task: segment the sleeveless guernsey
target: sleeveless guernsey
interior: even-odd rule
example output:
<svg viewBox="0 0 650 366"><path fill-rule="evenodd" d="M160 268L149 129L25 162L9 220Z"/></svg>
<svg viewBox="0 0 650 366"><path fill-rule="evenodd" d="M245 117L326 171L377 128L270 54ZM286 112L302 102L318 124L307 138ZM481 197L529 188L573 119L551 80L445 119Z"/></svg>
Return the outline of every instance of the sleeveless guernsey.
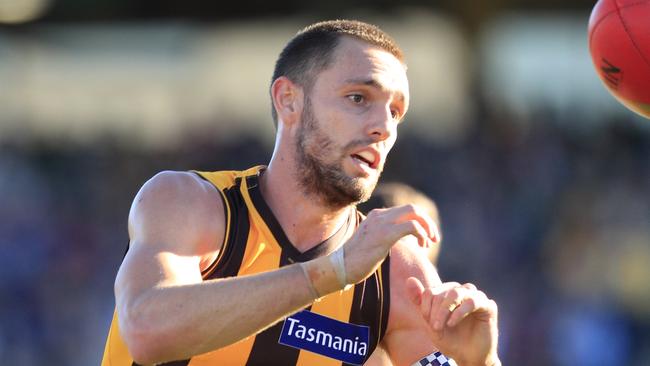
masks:
<svg viewBox="0 0 650 366"><path fill-rule="evenodd" d="M316 301L305 309L292 315L263 331L225 347L187 359L159 364L167 366L242 366L275 365L325 366L361 364L370 356L384 335L388 321L389 305L389 256L374 273L362 282L348 289L332 293ZM292 245L261 195L258 183L259 174L265 167L259 166L243 171L197 172L199 176L213 184L222 196L227 223L224 242L216 260L202 274L204 280L252 274L273 270L292 263L307 261L330 253L339 246L338 239L343 229L324 242L305 252L301 253ZM115 312L105 348L102 366L137 366L119 334L117 316ZM350 216L348 228L354 229L359 223L363 216L355 210ZM366 336L357 336L359 328Z"/></svg>

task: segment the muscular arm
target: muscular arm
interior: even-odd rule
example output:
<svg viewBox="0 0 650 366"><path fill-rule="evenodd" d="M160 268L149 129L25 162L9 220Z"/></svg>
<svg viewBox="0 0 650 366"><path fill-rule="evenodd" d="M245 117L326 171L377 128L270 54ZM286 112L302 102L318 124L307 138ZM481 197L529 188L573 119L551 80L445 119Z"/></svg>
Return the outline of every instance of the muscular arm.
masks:
<svg viewBox="0 0 650 366"><path fill-rule="evenodd" d="M201 272L216 256L224 236L224 221L223 204L218 193L214 187L189 173L162 172L145 184L134 200L129 217L130 248L119 270L115 285L115 291L120 331L134 359L141 363L152 363L186 358L225 346L272 325L283 317L309 304L313 299L312 292L301 268L296 265L257 275L227 279L202 281ZM335 273L325 273L324 283L336 283ZM319 291L327 290L321 282Z"/></svg>
<svg viewBox="0 0 650 366"><path fill-rule="evenodd" d="M409 366L437 349L426 326L422 326L422 317L419 310L409 299L406 288L403 284L409 276L419 278L428 287L433 287L439 285L441 281L435 268L428 260L425 251L407 240L403 240L391 250L391 269L390 273L391 293L391 307L387 332L382 342L394 365L400 366L404 365Z"/></svg>
<svg viewBox="0 0 650 366"><path fill-rule="evenodd" d="M454 359L460 366L489 365L500 365L496 348L498 335L497 324L497 308L495 303L473 285L469 284L460 285L454 282L441 283L439 276L421 249L404 239L391 250L391 307L387 332L382 342L393 363L398 366L409 366L437 350Z"/></svg>

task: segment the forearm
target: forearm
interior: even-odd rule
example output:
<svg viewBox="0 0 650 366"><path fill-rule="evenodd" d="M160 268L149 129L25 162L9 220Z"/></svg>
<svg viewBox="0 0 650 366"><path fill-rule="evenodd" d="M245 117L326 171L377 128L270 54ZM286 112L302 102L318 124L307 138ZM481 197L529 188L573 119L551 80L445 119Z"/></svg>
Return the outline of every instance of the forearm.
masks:
<svg viewBox="0 0 650 366"><path fill-rule="evenodd" d="M133 356L149 362L156 362L182 359L226 346L262 330L288 315L306 306L315 299L314 293L300 265L292 265L281 269L255 275L206 281L189 285L157 286L142 293L132 305L120 308L120 324ZM318 294L323 295L338 289L335 274L328 265L329 260L325 257L304 264Z"/></svg>

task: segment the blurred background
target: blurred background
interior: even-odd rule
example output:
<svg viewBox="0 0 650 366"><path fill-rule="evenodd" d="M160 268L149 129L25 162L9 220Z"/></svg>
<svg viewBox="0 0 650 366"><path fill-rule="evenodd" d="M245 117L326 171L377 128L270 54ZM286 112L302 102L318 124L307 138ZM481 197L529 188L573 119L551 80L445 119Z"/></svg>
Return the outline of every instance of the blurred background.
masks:
<svg viewBox="0 0 650 366"><path fill-rule="evenodd" d="M500 303L500 353L505 365L650 365L650 123L619 106L600 83L588 55L586 29L593 1L561 0L425 1L332 0L316 3L292 0L235 2L115 0L0 0L0 365L99 365L114 305L112 284L128 240L126 223L130 202L141 185L159 170L206 170L239 169L268 162L274 142L268 91L274 60L286 41L302 26L328 18L355 18L376 23L394 36L406 52L411 83L412 107L387 165L383 181L403 181L430 195L439 205L445 238L438 266L443 279L474 282Z"/></svg>

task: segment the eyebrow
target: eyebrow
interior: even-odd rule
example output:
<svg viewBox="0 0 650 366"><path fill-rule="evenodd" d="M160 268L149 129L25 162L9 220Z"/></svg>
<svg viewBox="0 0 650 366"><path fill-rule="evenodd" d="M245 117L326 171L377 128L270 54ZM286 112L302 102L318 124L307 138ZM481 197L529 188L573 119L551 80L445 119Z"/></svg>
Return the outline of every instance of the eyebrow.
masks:
<svg viewBox="0 0 650 366"><path fill-rule="evenodd" d="M355 78L351 79L344 80L346 84L358 84L365 85L380 89L380 90L385 91L391 92L391 90L381 83L376 79L372 78L366 79L368 78ZM399 91L392 91L396 94L399 101L403 102L405 101L405 97L403 93Z"/></svg>

